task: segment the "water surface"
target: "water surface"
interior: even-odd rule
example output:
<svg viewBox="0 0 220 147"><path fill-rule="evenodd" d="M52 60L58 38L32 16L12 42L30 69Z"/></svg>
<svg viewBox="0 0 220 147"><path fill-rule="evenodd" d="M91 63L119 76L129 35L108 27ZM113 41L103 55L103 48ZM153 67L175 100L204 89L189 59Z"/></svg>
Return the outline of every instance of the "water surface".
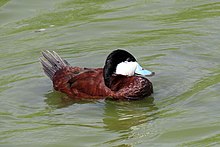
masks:
<svg viewBox="0 0 220 147"><path fill-rule="evenodd" d="M46 0L18 0L0 0L0 7L0 88L0 145L29 146L29 145L44 146L142 146L218 146L220 142L220 109L219 105L220 85L220 33L219 29L220 19L220 2L216 0L198 0L190 1L168 0L164 1L152 0L139 0L135 1L117 0L112 1L102 0ZM46 49L56 51L73 65L88 67L102 67L107 54L117 48L124 48L134 54L142 66L156 72L156 76L150 78L154 86L154 93L151 97L138 101L121 101L99 100L92 101L70 100L64 95L53 91L50 80L44 75L38 60L41 51Z"/></svg>

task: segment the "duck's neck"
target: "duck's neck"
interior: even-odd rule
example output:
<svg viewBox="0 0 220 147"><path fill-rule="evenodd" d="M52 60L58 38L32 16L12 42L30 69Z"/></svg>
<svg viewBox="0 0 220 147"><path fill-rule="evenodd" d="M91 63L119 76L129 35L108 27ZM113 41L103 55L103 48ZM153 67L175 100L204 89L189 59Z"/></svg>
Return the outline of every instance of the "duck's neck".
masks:
<svg viewBox="0 0 220 147"><path fill-rule="evenodd" d="M115 69L111 68L110 68L105 65L103 69L103 76L105 85L109 88L110 88L111 84L111 76L113 73Z"/></svg>
<svg viewBox="0 0 220 147"><path fill-rule="evenodd" d="M107 58L105 62L105 65L103 69L103 75L105 84L109 89L111 86L111 84L112 76L116 70L117 65L122 62L126 61L130 62L128 61L133 61L133 62L137 60L128 52L124 50L119 49L117 50L116 50L110 53Z"/></svg>

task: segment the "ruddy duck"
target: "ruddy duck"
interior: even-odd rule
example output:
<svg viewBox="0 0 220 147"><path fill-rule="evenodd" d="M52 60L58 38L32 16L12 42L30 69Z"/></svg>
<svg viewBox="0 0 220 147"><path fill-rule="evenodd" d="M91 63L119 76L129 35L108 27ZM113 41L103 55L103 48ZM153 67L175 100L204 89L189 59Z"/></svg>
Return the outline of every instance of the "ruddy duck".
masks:
<svg viewBox="0 0 220 147"><path fill-rule="evenodd" d="M96 98L102 98L125 99L140 99L149 96L153 93L153 86L151 82L145 77L154 75L154 72L149 71L142 68L137 62L137 61L133 55L126 51L121 49L117 49L110 53L107 58L105 62L104 68L91 68L73 67L65 60L64 60L55 52L46 51L42 52L43 57L40 57L40 61L43 67L45 74L52 80L54 89L61 92L67 94L71 98L87 98L91 99Z"/></svg>

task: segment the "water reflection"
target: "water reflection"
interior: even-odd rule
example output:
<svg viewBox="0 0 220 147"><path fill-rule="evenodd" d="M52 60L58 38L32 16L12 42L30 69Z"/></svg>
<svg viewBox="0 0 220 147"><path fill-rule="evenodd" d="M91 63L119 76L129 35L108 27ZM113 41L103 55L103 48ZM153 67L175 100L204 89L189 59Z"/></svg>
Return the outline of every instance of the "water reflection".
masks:
<svg viewBox="0 0 220 147"><path fill-rule="evenodd" d="M45 95L46 98L45 101L48 105L49 106L52 108L58 109L60 108L64 108L70 106L74 104L83 104L90 103L94 103L98 100L86 99L71 99L67 96L66 95L56 91L51 91L46 94Z"/></svg>
<svg viewBox="0 0 220 147"><path fill-rule="evenodd" d="M154 99L153 97L149 97L141 100L135 101L127 101L117 100L119 101L111 100L107 99L107 100L75 99L71 99L69 98L65 95L58 92L55 92L51 91L44 96L46 97L45 101L50 108L58 109L68 107L75 104L88 104L97 105L94 107L100 107L99 112L103 110L103 114L101 118L99 117L96 119L100 119L103 121L104 125L104 129L109 130L107 131L122 132L130 132L132 128L133 127L147 122L156 119L155 111L158 110L158 109L154 103ZM80 113L87 113L88 109L84 108L86 109L81 109ZM88 105L86 105L86 107L91 107ZM98 116L93 116L94 118ZM91 122L86 122L89 123Z"/></svg>
<svg viewBox="0 0 220 147"><path fill-rule="evenodd" d="M104 113L103 123L105 124L105 128L110 131L122 132L126 132L131 130L130 129L134 126L138 126L136 125L142 124L150 120L155 119L154 116L151 115L153 111L158 110L158 109L153 102L154 100L154 98L152 97L148 97L148 98L138 101L111 101L107 100L105 104Z"/></svg>

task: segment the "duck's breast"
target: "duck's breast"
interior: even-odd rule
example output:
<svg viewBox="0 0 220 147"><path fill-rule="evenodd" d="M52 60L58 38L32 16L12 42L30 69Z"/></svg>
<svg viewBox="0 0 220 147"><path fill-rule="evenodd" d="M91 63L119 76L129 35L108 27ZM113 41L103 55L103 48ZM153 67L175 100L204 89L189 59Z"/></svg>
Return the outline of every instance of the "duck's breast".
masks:
<svg viewBox="0 0 220 147"><path fill-rule="evenodd" d="M147 79L143 77L137 76L129 76L131 77L126 76L118 75L120 76L115 76L112 80L112 82L111 89L116 92L115 93L114 97L118 99L126 98L127 99L137 99L149 96L150 95L153 93L153 87L151 82Z"/></svg>

